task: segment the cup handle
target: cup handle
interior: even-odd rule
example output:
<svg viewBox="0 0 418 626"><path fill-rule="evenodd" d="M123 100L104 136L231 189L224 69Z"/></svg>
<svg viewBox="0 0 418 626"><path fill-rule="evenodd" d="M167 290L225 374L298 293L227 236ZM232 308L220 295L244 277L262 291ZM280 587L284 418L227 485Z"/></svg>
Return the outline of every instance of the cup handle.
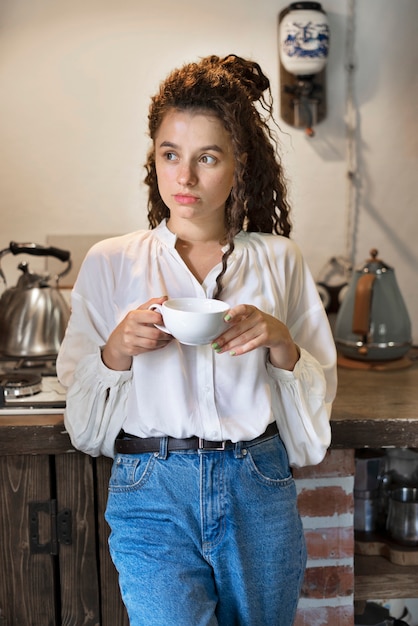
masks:
<svg viewBox="0 0 418 626"><path fill-rule="evenodd" d="M153 304L147 308L150 310L153 310L158 311L162 316L162 306L159 304ZM165 326L161 325L154 324L155 327L164 332L168 334L172 334L170 332Z"/></svg>

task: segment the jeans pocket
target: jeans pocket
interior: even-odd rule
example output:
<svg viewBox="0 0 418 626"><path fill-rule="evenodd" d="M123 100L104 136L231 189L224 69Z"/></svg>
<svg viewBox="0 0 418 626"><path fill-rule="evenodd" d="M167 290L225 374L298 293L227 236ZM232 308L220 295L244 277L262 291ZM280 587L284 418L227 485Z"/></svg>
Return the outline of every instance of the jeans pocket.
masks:
<svg viewBox="0 0 418 626"><path fill-rule="evenodd" d="M146 453L135 455L125 455L121 454L117 455L114 461L109 482L109 491L114 493L124 491L136 490L143 486L151 474L152 470L155 465L156 455L152 453Z"/></svg>
<svg viewBox="0 0 418 626"><path fill-rule="evenodd" d="M294 481L293 479L289 464L287 453L284 445L279 436L276 436L255 446L248 446L246 458L252 472L259 481L274 486L286 486Z"/></svg>

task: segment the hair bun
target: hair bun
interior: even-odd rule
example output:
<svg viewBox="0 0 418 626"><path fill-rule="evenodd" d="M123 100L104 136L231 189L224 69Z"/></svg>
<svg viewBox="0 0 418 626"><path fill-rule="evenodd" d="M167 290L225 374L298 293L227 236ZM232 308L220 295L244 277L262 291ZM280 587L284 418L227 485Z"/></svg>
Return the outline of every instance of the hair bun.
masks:
<svg viewBox="0 0 418 626"><path fill-rule="evenodd" d="M259 64L255 62L245 59L234 54L231 54L219 61L221 65L228 69L229 72L239 78L241 83L245 86L250 95L251 99L255 101L260 99L265 91L270 88L270 82L263 72Z"/></svg>

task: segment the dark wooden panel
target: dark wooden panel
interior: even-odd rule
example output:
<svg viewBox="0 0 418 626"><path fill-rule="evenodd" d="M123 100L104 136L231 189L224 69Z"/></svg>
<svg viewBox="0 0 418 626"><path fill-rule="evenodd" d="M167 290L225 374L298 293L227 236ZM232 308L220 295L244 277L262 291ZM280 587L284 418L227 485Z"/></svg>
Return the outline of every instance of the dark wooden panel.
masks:
<svg viewBox="0 0 418 626"><path fill-rule="evenodd" d="M56 622L55 584L54 567L56 558L48 554L30 554L28 502L46 502L51 498L50 479L50 460L48 456L10 456L0 458L0 560L1 564L0 587L0 620L9 626L19 625L31 625L55 626ZM51 528L50 517L45 513L39 513L39 543L47 543L51 537Z"/></svg>
<svg viewBox="0 0 418 626"><path fill-rule="evenodd" d="M112 460L106 457L99 457L96 461L97 473L96 491L97 495L97 514L99 533L99 554L101 586L103 591L102 596L102 622L101 626L129 626L129 622L128 617L120 596L117 576L117 572L110 557L108 545L109 528L104 518L104 513L106 506L108 490L108 485L112 464Z"/></svg>
<svg viewBox="0 0 418 626"><path fill-rule="evenodd" d="M60 544L59 550L62 626L97 626L100 622L100 597L97 558L97 551L93 470L93 460L88 456L80 453L59 455L55 456L56 476L57 509L58 513L67 507L72 513L72 545L66 545Z"/></svg>
<svg viewBox="0 0 418 626"><path fill-rule="evenodd" d="M65 431L61 415L61 423L47 425L35 423L38 416L32 416L33 424L5 424L3 420L0 424L1 428L0 449L0 455L33 454L58 454L74 451L68 435Z"/></svg>
<svg viewBox="0 0 418 626"><path fill-rule="evenodd" d="M395 418L382 420L358 420L349 418L331 421L332 439L331 447L335 448L356 448L371 447L375 448L382 447L418 447L418 420L398 419Z"/></svg>

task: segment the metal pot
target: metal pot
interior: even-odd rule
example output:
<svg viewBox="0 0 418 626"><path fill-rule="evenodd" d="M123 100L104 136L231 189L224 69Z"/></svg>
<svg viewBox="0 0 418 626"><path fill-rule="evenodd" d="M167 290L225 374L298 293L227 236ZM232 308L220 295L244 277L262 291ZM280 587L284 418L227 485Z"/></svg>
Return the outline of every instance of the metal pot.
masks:
<svg viewBox="0 0 418 626"><path fill-rule="evenodd" d="M0 259L9 252L14 255L23 254L39 256L51 256L67 263L67 267L55 277L54 285L50 285L50 275L46 273L41 274L32 273L27 262L22 262L18 266L22 273L15 287L6 288L0 299L0 353L6 356L15 357L36 357L55 356L58 352L68 321L70 312L69 307L58 288L58 282L61 277L68 273L71 268L70 252L52 247L46 247L32 243L25 243L19 244L11 241L10 246L0 252ZM6 279L3 271L0 266L0 275L7 287Z"/></svg>
<svg viewBox="0 0 418 626"><path fill-rule="evenodd" d="M353 359L369 361L374 360L379 361L396 359L402 357L410 348L412 344L411 322L403 299L398 286L393 269L377 258L378 251L374 249L370 251L371 257L362 268L356 271L343 300L337 316L335 328L335 341L340 352L345 356Z"/></svg>
<svg viewBox="0 0 418 626"><path fill-rule="evenodd" d="M393 539L401 544L411 546L418 545L418 489L411 487L400 487L390 492L389 497L389 506L387 522L387 529Z"/></svg>
<svg viewBox="0 0 418 626"><path fill-rule="evenodd" d="M354 530L368 532L377 530L380 526L384 526L384 504L383 477L385 472L386 458L385 452L381 450L357 450L355 461L354 498Z"/></svg>
<svg viewBox="0 0 418 626"><path fill-rule="evenodd" d="M387 459L387 470L386 474L390 481L390 485L397 486L409 486L414 487L418 486L418 450L407 448L393 448L386 451Z"/></svg>

